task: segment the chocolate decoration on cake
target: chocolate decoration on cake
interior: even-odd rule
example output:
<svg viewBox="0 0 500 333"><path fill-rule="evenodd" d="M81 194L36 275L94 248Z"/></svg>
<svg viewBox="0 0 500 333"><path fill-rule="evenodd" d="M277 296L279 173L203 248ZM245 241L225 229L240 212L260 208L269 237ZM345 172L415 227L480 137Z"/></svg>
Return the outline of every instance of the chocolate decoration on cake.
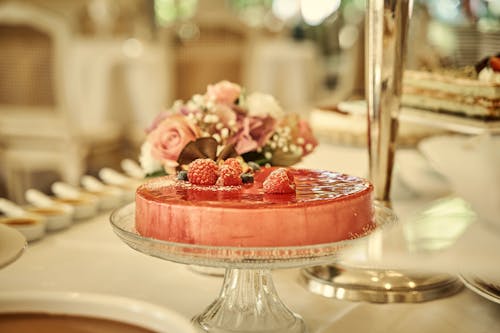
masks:
<svg viewBox="0 0 500 333"><path fill-rule="evenodd" d="M216 140L211 137L203 137L195 140L186 145L179 155L178 162L180 166L189 164L197 159L203 159L207 158L219 162L217 161L225 160L231 157L237 157L238 155L234 149L234 145L230 144L225 146L217 156L217 150L218 144Z"/></svg>

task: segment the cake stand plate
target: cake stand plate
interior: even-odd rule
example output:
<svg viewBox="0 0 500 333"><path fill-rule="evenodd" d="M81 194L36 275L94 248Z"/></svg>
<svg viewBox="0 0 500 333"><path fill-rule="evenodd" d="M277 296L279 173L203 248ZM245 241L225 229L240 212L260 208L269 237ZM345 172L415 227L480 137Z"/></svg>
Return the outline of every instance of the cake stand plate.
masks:
<svg viewBox="0 0 500 333"><path fill-rule="evenodd" d="M330 263L337 261L342 249L355 243L365 235L339 242L315 245L288 247L221 247L176 243L143 237L135 231L135 204L130 204L113 212L110 219L115 233L130 247L140 252L163 259L184 264L225 268L225 274L222 288L218 297L207 309L193 319L193 323L200 331L221 333L238 332L301 333L306 331L305 324L301 317L288 309L281 301L274 286L271 273L271 269L305 267ZM392 224L397 220L392 210L375 204L375 223L377 228Z"/></svg>

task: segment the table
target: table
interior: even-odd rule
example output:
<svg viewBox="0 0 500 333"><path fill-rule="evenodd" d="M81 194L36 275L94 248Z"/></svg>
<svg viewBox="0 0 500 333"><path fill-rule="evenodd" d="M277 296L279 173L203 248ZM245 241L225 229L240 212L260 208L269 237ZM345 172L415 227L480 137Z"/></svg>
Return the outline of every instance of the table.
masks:
<svg viewBox="0 0 500 333"><path fill-rule="evenodd" d="M68 291L122 296L145 301L168 308L188 318L200 312L215 299L221 284L221 278L199 274L183 265L165 261L142 254L127 247L113 232L109 222L109 212L104 212L86 221L78 222L65 230L49 234L42 240L31 243L22 257L12 264L0 270L0 291L38 290L49 291ZM453 297L419 304L384 304L354 303L324 298L309 292L298 282L299 274L297 269L278 270L273 273L275 284L282 299L292 310L302 315L311 333L340 331L359 332L363 331L372 332L492 332L500 326L500 305L491 302L466 289ZM347 147L338 147L325 145L303 162L305 166L313 164L319 167L330 167L337 156L339 169L352 169L356 173L363 172L364 153ZM428 202L428 198L395 200L394 205L401 219ZM320 157L328 156L328 160Z"/></svg>

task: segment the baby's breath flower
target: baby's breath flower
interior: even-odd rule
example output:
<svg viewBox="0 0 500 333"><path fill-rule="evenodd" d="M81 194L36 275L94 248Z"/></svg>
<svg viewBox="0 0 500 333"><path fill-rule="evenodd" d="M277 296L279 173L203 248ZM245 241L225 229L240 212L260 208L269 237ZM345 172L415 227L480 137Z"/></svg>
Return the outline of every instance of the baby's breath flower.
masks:
<svg viewBox="0 0 500 333"><path fill-rule="evenodd" d="M204 100L203 96L199 94L194 94L192 98L192 102L200 106L203 105L204 101Z"/></svg>
<svg viewBox="0 0 500 333"><path fill-rule="evenodd" d="M181 109L182 106L183 108L183 104L184 105L182 100L176 100L173 104L172 108L170 108L174 111L177 111Z"/></svg>
<svg viewBox="0 0 500 333"><path fill-rule="evenodd" d="M217 133L216 133L211 136L219 143L221 142L221 136Z"/></svg>

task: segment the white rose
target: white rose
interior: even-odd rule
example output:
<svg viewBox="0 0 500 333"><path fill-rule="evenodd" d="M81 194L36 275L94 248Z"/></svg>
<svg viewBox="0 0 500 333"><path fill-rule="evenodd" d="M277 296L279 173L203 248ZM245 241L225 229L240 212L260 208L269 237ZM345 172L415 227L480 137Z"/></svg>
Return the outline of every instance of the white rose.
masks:
<svg viewBox="0 0 500 333"><path fill-rule="evenodd" d="M154 159L151 153L152 146L150 142L146 141L141 147L141 151L139 159L140 164L145 174L149 174L163 169L162 165L159 160Z"/></svg>
<svg viewBox="0 0 500 333"><path fill-rule="evenodd" d="M246 102L248 110L248 115L251 116L260 117L264 118L268 116L277 119L281 119L284 115L284 111L272 95L257 92L251 94L247 97Z"/></svg>

